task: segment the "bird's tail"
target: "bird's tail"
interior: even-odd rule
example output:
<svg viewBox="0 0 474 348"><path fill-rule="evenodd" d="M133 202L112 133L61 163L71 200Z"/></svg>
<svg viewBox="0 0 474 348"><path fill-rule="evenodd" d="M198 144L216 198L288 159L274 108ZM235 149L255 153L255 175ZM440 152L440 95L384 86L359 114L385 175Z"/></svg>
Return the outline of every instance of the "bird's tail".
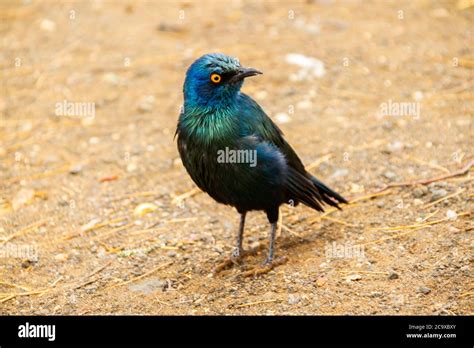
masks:
<svg viewBox="0 0 474 348"><path fill-rule="evenodd" d="M311 180L314 185L318 190L320 194L321 198L325 203L329 205L337 208L339 209L341 208L337 205L340 203L348 203L348 201L343 197L339 194L331 189L323 183L313 176L311 176Z"/></svg>
<svg viewBox="0 0 474 348"><path fill-rule="evenodd" d="M286 185L292 198L316 210L323 212L324 210L322 202L339 209L338 203L349 203L343 197L329 188L313 176L307 172L303 173L291 167L289 169L289 174L286 178Z"/></svg>

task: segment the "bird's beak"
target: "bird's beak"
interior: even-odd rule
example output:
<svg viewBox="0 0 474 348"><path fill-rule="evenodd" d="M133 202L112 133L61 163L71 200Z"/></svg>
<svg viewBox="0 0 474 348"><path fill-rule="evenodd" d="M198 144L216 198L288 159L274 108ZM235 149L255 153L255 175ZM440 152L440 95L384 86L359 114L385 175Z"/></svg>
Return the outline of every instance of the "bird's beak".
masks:
<svg viewBox="0 0 474 348"><path fill-rule="evenodd" d="M253 68L239 68L239 69L235 75L229 80L229 82L234 83L240 81L242 81L244 78L254 76L263 73L258 70Z"/></svg>

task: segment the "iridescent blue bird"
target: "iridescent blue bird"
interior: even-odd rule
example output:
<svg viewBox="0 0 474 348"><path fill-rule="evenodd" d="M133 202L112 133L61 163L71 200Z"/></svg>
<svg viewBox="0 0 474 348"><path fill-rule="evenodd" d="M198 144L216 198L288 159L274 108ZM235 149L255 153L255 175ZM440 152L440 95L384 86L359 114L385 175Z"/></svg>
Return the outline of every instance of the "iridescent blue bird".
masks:
<svg viewBox="0 0 474 348"><path fill-rule="evenodd" d="M337 203L348 203L344 198L306 171L303 164L295 152L283 137L283 133L252 98L240 91L245 78L261 74L257 69L241 67L238 59L222 54L215 53L202 56L189 67L184 84L184 106L179 117L176 133L178 137L178 149L185 168L197 186L218 202L235 207L241 215L236 247L232 255L233 260L240 258L244 252L242 244L246 212L254 210L264 210L271 225L269 251L265 264L271 267L274 257L275 236L279 214L279 206L284 203L296 205L300 203L322 212L324 203L339 208ZM219 157L225 149L227 155L223 160ZM256 160L251 162L252 154Z"/></svg>

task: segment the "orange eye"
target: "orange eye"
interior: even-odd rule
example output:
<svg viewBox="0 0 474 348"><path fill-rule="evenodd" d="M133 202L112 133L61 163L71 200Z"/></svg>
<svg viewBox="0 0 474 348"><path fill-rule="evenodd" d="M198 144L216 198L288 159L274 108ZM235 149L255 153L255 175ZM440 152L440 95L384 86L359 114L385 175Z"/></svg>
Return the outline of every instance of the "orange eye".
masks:
<svg viewBox="0 0 474 348"><path fill-rule="evenodd" d="M219 74L215 73L211 74L210 78L212 82L216 84L220 82L221 80L221 76Z"/></svg>

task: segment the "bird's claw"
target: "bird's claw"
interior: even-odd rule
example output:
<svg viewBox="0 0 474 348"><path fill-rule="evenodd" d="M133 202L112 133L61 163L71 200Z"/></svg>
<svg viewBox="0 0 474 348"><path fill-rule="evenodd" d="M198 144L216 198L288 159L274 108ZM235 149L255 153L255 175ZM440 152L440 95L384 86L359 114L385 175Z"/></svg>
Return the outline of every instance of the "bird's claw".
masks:
<svg viewBox="0 0 474 348"><path fill-rule="evenodd" d="M220 263L217 265L214 271L214 274L218 273L229 267L233 265L239 265L241 260L245 257L250 255L254 255L258 253L263 247L263 245L260 245L248 250L236 248L233 251L230 256L225 259Z"/></svg>
<svg viewBox="0 0 474 348"><path fill-rule="evenodd" d="M260 275L265 274L271 271L275 267L283 264L287 261L287 257L280 257L278 258L273 260L269 258L266 259L262 265L251 269L244 272L240 274L240 276L245 277L257 276Z"/></svg>
<svg viewBox="0 0 474 348"><path fill-rule="evenodd" d="M236 248L235 248L229 257L228 257L216 266L214 273L218 273L229 267L233 265L238 265L240 260L246 255L246 251L242 249Z"/></svg>

